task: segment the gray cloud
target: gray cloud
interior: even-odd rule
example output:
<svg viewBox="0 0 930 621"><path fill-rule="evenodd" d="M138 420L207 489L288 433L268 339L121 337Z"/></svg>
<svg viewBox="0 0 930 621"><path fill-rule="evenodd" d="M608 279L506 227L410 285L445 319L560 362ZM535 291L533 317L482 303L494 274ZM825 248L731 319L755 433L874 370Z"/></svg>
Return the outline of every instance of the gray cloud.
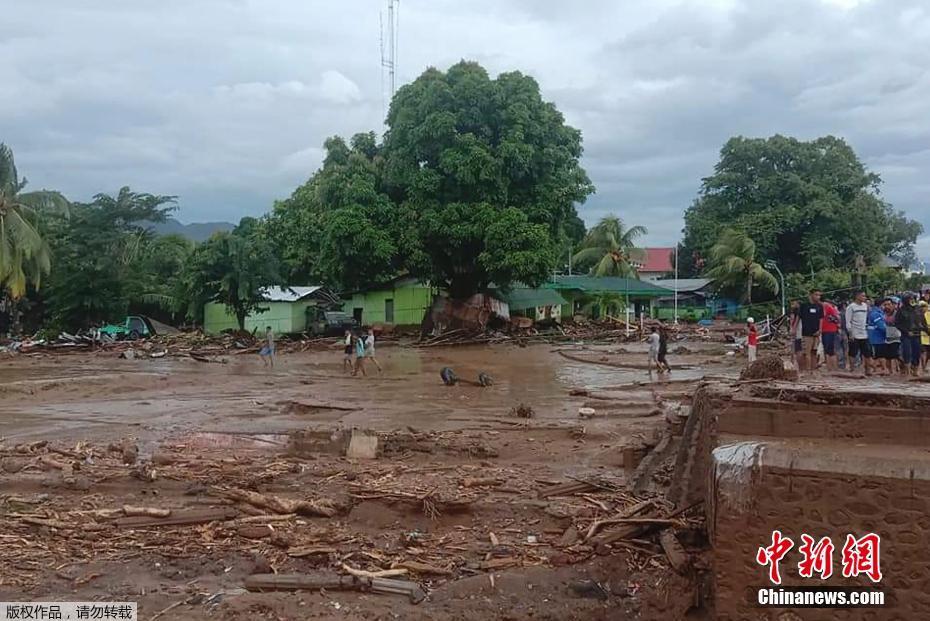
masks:
<svg viewBox="0 0 930 621"><path fill-rule="evenodd" d="M517 68L536 76L544 92L585 135L585 165L599 190L580 211L589 224L610 211L649 227L652 243L670 243L678 237L683 209L694 199L702 177L711 173L720 146L731 135L791 134L806 139L830 133L847 138L871 168L883 175L885 197L930 228L930 68L930 12L921 0L658 0L559 2L552 0L491 1L402 0L400 12L399 82L410 81L428 65L444 67L462 58L478 59L493 73ZM10 144L34 186L57 187L78 200L128 183L138 190L180 195L182 220L230 219L261 213L307 178L320 162L325 137L381 128L384 106L378 41L380 1L214 0L137 3L97 0L78 3L35 0L8 7L0 27L0 78L6 89L0 104L0 139ZM930 238L923 239L921 250L930 257Z"/></svg>

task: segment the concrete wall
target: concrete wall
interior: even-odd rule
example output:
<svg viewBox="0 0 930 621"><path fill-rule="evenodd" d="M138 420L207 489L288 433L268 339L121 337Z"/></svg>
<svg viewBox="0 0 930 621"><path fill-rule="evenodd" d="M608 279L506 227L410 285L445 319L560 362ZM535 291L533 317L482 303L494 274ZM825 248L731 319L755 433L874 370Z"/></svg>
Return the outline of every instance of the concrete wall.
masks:
<svg viewBox="0 0 930 621"><path fill-rule="evenodd" d="M756 608L752 602L758 587L769 585L768 569L754 561L758 548L770 545L773 530L778 529L795 544L779 565L783 586L879 587L886 595L885 608L811 609L792 608L793 618L811 621L840 619L872 620L930 619L930 517L927 513L930 494L930 460L919 451L890 454L847 447L834 451L787 447L776 442L758 444L754 455L733 464L732 454L740 445L723 446L713 453L717 484L708 500L714 508L713 526L716 618L721 621L756 620L765 612L770 619L781 619L787 608ZM881 535L880 563L883 579L877 586L865 576L842 578L842 551L847 533L859 537L872 532ZM825 581L815 578L801 578L798 573L802 532L816 539L829 536L834 544L832 577Z"/></svg>
<svg viewBox="0 0 930 621"><path fill-rule="evenodd" d="M261 333L270 325L276 334L300 333L306 329L306 309L313 303L308 301L296 302L266 302L262 306L266 311L248 316L245 322L245 329L250 332L256 329ZM235 316L226 310L225 305L216 303L207 303L204 308L204 331L208 334L215 334L228 329L239 329Z"/></svg>
<svg viewBox="0 0 930 621"><path fill-rule="evenodd" d="M366 325L381 324L388 324L404 326L419 326L432 302L434 289L418 283L409 285L405 283L389 288L358 293L353 294L352 298L345 304L344 311L352 316L357 308L362 308L362 324ZM388 299L393 300L394 312L393 322L388 322L385 316L385 303Z"/></svg>

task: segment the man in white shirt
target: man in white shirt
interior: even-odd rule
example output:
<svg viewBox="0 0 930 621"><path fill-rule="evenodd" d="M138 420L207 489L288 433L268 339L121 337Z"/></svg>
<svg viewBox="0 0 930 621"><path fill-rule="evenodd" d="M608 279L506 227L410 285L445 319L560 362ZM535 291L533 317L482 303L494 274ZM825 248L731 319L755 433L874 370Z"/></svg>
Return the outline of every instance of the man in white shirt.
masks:
<svg viewBox="0 0 930 621"><path fill-rule="evenodd" d="M852 370L855 365L856 358L861 356L864 371L869 372L869 360L871 356L871 349L869 343L867 326L869 311L869 307L866 301L866 294L860 291L855 294L854 301L847 305L845 316L848 346L848 358L850 362L847 370Z"/></svg>

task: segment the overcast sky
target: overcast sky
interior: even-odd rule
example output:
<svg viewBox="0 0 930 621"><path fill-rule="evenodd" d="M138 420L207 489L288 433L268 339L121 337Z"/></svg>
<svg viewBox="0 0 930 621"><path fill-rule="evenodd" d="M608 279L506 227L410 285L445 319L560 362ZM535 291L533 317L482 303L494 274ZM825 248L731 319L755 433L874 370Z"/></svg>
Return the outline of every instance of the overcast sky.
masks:
<svg viewBox="0 0 930 621"><path fill-rule="evenodd" d="M579 211L589 225L608 212L649 228L648 243L667 244L679 239L683 213L716 161L720 146L731 135L766 136L779 132L807 139L830 133L846 138L871 168L883 175L885 198L930 228L930 4L923 0L469 0L400 0L398 83L410 81L430 65L445 68L462 58L480 61L492 74L517 68L536 77L543 91L584 134L585 165L598 191ZM381 129L384 113L378 22L387 0L5 0L0 29L0 140L14 148L19 169L35 187L57 188L76 201L129 184L137 191L179 195L181 221L228 220L265 213L275 198L284 198L320 165L322 141L329 135ZM930 235L922 240L920 251L930 257Z"/></svg>

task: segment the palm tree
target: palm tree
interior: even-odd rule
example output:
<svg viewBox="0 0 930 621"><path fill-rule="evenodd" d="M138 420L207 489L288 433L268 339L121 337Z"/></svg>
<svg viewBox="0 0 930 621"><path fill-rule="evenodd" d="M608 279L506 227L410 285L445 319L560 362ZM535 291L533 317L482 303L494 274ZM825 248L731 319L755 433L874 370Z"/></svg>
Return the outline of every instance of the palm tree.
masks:
<svg viewBox="0 0 930 621"><path fill-rule="evenodd" d="M581 250L573 256L573 262L583 264L593 264L590 273L594 276L617 276L639 278L636 270L631 261L631 254L637 251L634 242L648 231L640 225L626 228L621 219L615 216L609 216L601 219L597 225L588 231L581 245Z"/></svg>
<svg viewBox="0 0 930 621"><path fill-rule="evenodd" d="M707 277L715 280L718 286L745 287L745 297L747 304L752 304L752 291L754 283L776 294L779 288L777 278L755 260L756 248L755 242L743 232L735 229L724 229L720 235L716 244L711 248L710 255L711 266L706 273Z"/></svg>
<svg viewBox="0 0 930 621"><path fill-rule="evenodd" d="M40 286L42 276L50 271L49 249L38 228L38 216L41 211L51 209L66 211L68 203L60 193L51 191L21 192L27 182L25 178L19 179L12 152L5 144L0 143L0 289L5 290L13 301L25 294L27 284L31 283L36 287Z"/></svg>

